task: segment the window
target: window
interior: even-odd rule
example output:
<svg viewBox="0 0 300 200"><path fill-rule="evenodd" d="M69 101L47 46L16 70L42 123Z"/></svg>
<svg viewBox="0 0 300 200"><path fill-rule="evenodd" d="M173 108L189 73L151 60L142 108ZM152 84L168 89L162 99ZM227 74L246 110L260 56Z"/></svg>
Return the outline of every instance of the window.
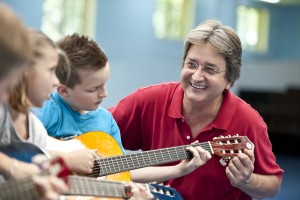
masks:
<svg viewBox="0 0 300 200"><path fill-rule="evenodd" d="M89 35L90 37L94 37L95 31L96 0L82 0L78 1L70 0L45 0L44 3L44 9L43 7L44 15L42 21L42 26L41 28L43 32L45 32L48 36L54 40L56 40L68 34L71 34L75 32L82 34Z"/></svg>
<svg viewBox="0 0 300 200"><path fill-rule="evenodd" d="M241 5L237 7L237 32L241 40L244 49L248 51L262 53L266 52L268 49L268 44L269 24L269 15L267 11L262 9L252 8L254 7L248 7Z"/></svg>
<svg viewBox="0 0 300 200"><path fill-rule="evenodd" d="M153 25L155 30L155 34L157 38L174 39L183 39L188 32L192 29L194 16L195 12L194 10L195 4L194 0L156 0L156 10L153 16Z"/></svg>

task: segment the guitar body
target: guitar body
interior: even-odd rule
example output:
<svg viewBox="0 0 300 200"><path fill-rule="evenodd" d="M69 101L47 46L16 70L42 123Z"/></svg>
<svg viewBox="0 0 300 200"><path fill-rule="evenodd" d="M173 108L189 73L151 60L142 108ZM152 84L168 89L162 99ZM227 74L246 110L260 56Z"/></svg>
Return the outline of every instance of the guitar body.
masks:
<svg viewBox="0 0 300 200"><path fill-rule="evenodd" d="M0 151L8 156L24 162L30 163L32 162L32 158L37 155L40 154L46 155L46 153L38 147L35 145L30 143L24 142L17 142L19 143L15 143L3 146L0 147Z"/></svg>
<svg viewBox="0 0 300 200"><path fill-rule="evenodd" d="M79 140L83 145L89 149L95 149L97 150L97 154L101 157L107 157L114 156L123 155L123 153L119 145L112 136L106 133L102 132L98 132L94 131L96 132L88 132L70 140ZM116 173L118 174L112 174L105 177L105 180L130 182L130 174L127 170L126 172ZM73 196L69 196L68 195L67 200L117 200L117 198L105 198L91 197Z"/></svg>
<svg viewBox="0 0 300 200"><path fill-rule="evenodd" d="M109 157L114 156L123 155L123 153L119 145L112 136L106 133L102 132L88 132L86 133L81 135L71 140L78 140L83 144L89 149L96 149L99 156L103 158L105 157ZM130 181L130 174L128 171L124 172L108 175L105 180L112 180L123 181L127 182Z"/></svg>

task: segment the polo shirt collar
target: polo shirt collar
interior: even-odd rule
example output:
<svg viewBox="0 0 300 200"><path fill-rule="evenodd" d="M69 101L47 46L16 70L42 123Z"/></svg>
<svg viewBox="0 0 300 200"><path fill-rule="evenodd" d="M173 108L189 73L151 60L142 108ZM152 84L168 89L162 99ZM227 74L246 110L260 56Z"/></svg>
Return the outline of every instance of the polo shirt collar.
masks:
<svg viewBox="0 0 300 200"><path fill-rule="evenodd" d="M183 100L184 92L181 86L180 82L179 82L176 87L171 99L171 101L168 113L169 113L168 115L173 118L182 119L183 117L182 112Z"/></svg>
<svg viewBox="0 0 300 200"><path fill-rule="evenodd" d="M224 93L224 97L218 114L216 118L212 124L213 127L216 128L220 129L227 130L234 116L238 106L238 102L237 99L230 90L225 90Z"/></svg>

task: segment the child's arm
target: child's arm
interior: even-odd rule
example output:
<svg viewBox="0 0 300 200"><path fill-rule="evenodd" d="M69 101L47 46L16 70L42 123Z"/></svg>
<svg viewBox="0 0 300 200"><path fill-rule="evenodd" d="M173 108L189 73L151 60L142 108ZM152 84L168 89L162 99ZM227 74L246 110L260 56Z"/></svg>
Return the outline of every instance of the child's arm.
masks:
<svg viewBox="0 0 300 200"><path fill-rule="evenodd" d="M17 160L8 156L5 154L0 152L0 161L1 159L0 166L0 174L1 174L8 178L23 178L31 175L38 174L40 171L39 167L37 165L20 161Z"/></svg>

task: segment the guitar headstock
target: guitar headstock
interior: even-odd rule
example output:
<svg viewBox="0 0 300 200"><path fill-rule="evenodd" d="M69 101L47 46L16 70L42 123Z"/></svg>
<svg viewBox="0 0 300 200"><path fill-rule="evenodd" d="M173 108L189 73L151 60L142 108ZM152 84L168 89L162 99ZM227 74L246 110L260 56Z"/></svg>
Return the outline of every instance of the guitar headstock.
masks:
<svg viewBox="0 0 300 200"><path fill-rule="evenodd" d="M238 153L242 153L245 149L252 150L254 149L254 144L249 140L247 136L241 136L237 135L233 136L227 135L229 136L225 136L215 137L210 143L212 147L213 151L214 154L218 156L223 157L220 161L222 165L226 165L226 161L230 160L233 157L237 156Z"/></svg>
<svg viewBox="0 0 300 200"><path fill-rule="evenodd" d="M155 200L181 200L183 199L179 193L173 188L166 186L162 184L149 183L148 186L150 191L153 195Z"/></svg>

